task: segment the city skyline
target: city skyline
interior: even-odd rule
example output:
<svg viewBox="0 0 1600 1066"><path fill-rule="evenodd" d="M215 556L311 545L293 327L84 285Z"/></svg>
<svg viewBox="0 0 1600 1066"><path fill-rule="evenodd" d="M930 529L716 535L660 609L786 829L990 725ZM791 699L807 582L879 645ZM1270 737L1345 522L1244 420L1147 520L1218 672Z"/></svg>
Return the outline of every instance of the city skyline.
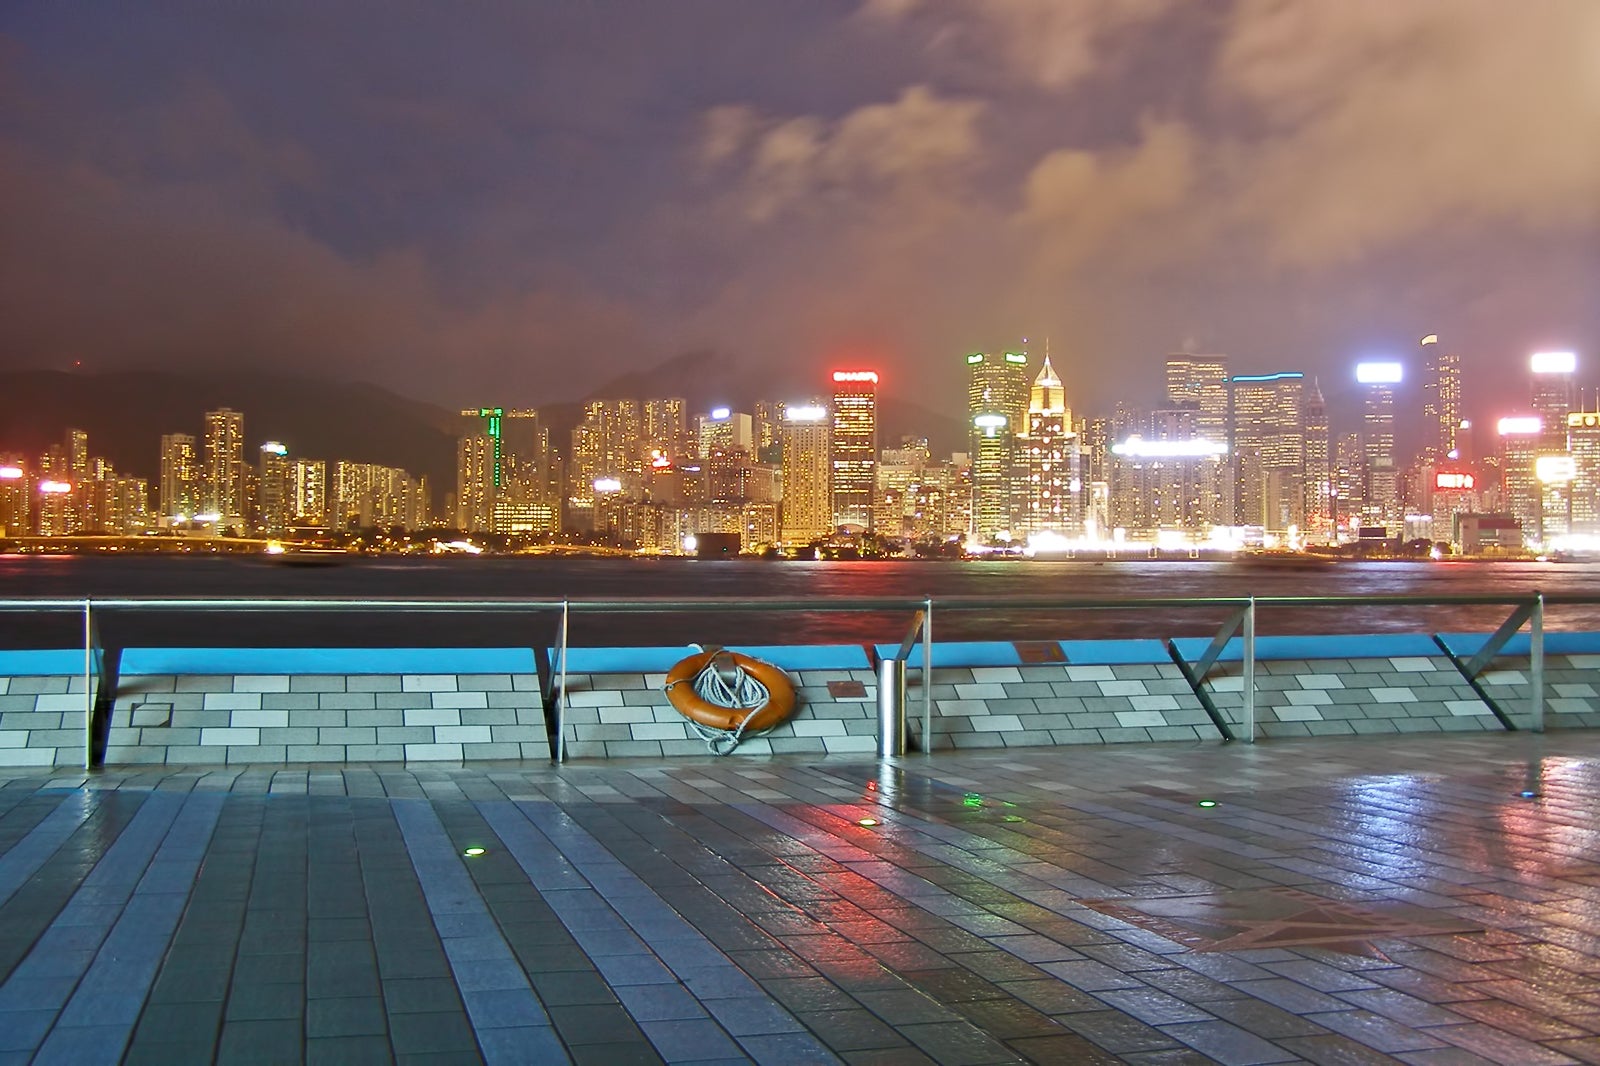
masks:
<svg viewBox="0 0 1600 1066"><path fill-rule="evenodd" d="M1418 336L1439 331L1460 358L1469 410L1510 389L1529 350L1599 351L1599 157L1582 142L1600 103L1585 45L1600 28L1600 9L1582 0L1548 0L1509 19L1489 0L1324 4L1029 1L978 6L931 0L837 0L813 5L711 4L684 10L618 3L453 11L137 10L106 21L43 2L9 5L0 20L8 98L0 113L0 178L11 205L0 250L0 367L313 368L461 407L491 395L527 408L581 400L607 381L695 349L729 354L756 380L803 386L814 364L876 366L891 393L935 410L956 407L966 383L947 353L1018 345L1014 330L1052 339L1053 362L1079 408L1109 408L1186 340L1263 372L1291 367L1319 380L1334 411L1354 395L1345 366L1411 356Z"/></svg>
<svg viewBox="0 0 1600 1066"><path fill-rule="evenodd" d="M1073 411L1070 391L1052 367L1048 341L1036 363L1026 351L971 352L960 360L967 373L967 450L944 457L921 436L880 439L879 373L867 367L831 371L832 399L755 401L752 414L718 406L698 414L682 396L590 400L570 431L536 409L472 406L457 414L455 485L439 511L426 477L375 464L307 458L276 439L264 442L254 465L243 413L226 406L205 411L203 443L181 431L160 436L159 496L152 510L147 479L131 478L91 451L89 431L71 426L38 458L0 449L0 523L9 535L176 531L282 536L298 530L333 534L373 526L547 538L592 537L653 552L677 552L709 534L733 535L737 545L783 547L864 534L904 545L960 541L970 549L1018 544L1045 551L1121 542L1230 548L1445 541L1468 550L1541 549L1600 538L1600 475L1591 438L1595 413L1581 405L1577 352L1541 351L1528 356L1524 396L1492 425L1495 445L1480 453L1462 409L1459 361L1435 333L1417 345L1424 367L1418 396L1396 396L1408 376L1405 362L1362 362L1352 369L1363 395L1360 431L1335 433L1320 384L1299 370L1241 375L1223 354L1170 353L1163 368L1164 402L1145 409L1119 401L1111 412ZM1419 415L1422 444L1413 450L1394 431Z"/></svg>

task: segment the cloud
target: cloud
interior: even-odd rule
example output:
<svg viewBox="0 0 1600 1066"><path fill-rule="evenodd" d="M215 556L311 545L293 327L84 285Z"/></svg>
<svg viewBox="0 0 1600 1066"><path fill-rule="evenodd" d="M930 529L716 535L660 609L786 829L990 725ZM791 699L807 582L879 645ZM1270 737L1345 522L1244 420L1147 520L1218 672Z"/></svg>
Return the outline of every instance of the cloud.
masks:
<svg viewBox="0 0 1600 1066"><path fill-rule="evenodd" d="M813 212L891 196L898 199L949 186L977 160L980 141L977 127L985 106L977 100L943 98L925 86L910 86L892 102L867 104L831 121L812 115L767 119L753 109L736 105L714 108L704 117L698 156L703 165L735 168L739 198L747 218L763 223L791 211Z"/></svg>
<svg viewBox="0 0 1600 1066"><path fill-rule="evenodd" d="M1023 180L1023 204L1013 224L1031 239L1039 266L1051 271L1067 269L1108 254L1122 259L1119 246L1160 225L1166 236L1152 245L1136 238L1132 243L1137 259L1147 261L1152 248L1168 258L1178 250L1171 229L1180 222L1170 217L1196 197L1200 148L1192 130L1180 123L1147 122L1136 145L1099 150L1061 148L1046 154Z"/></svg>
<svg viewBox="0 0 1600 1066"><path fill-rule="evenodd" d="M1496 0L1344 0L1335 4L1247 0L1236 7L1217 58L1213 86L1221 105L1240 109L1256 129L1231 146L1237 218L1259 228L1272 252L1283 261L1308 266L1349 260L1382 247L1439 234L1501 224L1534 231L1594 226L1600 202L1600 6L1588 0L1545 0L1510 11Z"/></svg>
<svg viewBox="0 0 1600 1066"><path fill-rule="evenodd" d="M989 69L1052 90L1067 89L1104 70L1133 32L1171 11L1175 0L988 0L979 4L960 0L866 0L858 14L859 22L919 31L925 52L942 63L966 64L975 53L990 58L999 65Z"/></svg>

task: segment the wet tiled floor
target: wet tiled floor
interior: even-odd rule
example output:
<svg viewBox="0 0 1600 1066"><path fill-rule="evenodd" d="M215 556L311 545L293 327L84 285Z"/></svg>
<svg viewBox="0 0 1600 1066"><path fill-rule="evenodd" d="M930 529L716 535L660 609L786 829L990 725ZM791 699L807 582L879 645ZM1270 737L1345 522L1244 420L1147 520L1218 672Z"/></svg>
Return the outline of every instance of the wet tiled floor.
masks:
<svg viewBox="0 0 1600 1066"><path fill-rule="evenodd" d="M76 775L0 770L0 1063L190 1062L867 1063L1600 1063L1600 732L985 752L877 762L856 757L414 767L163 769Z"/></svg>

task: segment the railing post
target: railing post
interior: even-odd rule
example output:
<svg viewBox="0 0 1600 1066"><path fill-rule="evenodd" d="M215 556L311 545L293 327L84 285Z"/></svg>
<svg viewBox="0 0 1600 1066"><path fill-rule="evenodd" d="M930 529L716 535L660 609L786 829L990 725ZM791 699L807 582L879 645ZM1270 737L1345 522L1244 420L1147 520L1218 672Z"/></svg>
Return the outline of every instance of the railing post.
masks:
<svg viewBox="0 0 1600 1066"><path fill-rule="evenodd" d="M1543 733L1545 724L1544 671L1543 596L1541 592L1536 594L1534 606L1529 618L1530 632L1530 671L1531 727L1534 733Z"/></svg>
<svg viewBox="0 0 1600 1066"><path fill-rule="evenodd" d="M96 700L95 649L97 644L90 599L85 598L83 605L84 647L84 697L85 701L83 766L85 770L93 770L93 717Z"/></svg>
<svg viewBox="0 0 1600 1066"><path fill-rule="evenodd" d="M878 718L877 754L880 758L904 756L906 747L906 663L904 659L892 656L881 659L878 664L877 692Z"/></svg>
<svg viewBox="0 0 1600 1066"><path fill-rule="evenodd" d="M921 680L923 700L923 715L922 746L924 754L930 754L933 750L932 721L933 700L932 693L932 623L933 601L931 596L925 599L922 639L923 651L922 674Z"/></svg>
<svg viewBox="0 0 1600 1066"><path fill-rule="evenodd" d="M565 598L562 602L562 610L559 637L559 678L556 694L556 720L557 740L555 750L557 763L565 762L565 718L569 624L569 603Z"/></svg>
<svg viewBox="0 0 1600 1066"><path fill-rule="evenodd" d="M1251 596L1244 612L1242 640L1243 661L1242 668L1242 687L1245 741L1253 744L1256 734L1255 685L1255 598Z"/></svg>

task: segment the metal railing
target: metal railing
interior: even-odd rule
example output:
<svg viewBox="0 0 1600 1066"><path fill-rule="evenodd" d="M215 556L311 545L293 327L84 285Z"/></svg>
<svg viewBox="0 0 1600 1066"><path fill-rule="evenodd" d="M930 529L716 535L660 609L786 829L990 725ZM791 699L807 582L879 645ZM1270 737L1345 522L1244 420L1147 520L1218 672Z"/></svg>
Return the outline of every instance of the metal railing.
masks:
<svg viewBox="0 0 1600 1066"><path fill-rule="evenodd" d="M528 615L553 612L557 618L547 700L554 713L553 757L565 759L565 711L572 615L819 612L832 613L910 613L912 621L897 651L878 663L899 663L901 682L889 694L899 707L886 707L880 690L880 734L900 729L899 737L879 735L879 750L905 751L904 667L918 642L923 650L919 679L923 701L922 751L933 751L932 625L934 613L1003 609L1011 614L1027 612L1225 610L1229 616L1199 659L1186 663L1170 639L1160 638L1225 738L1253 742L1257 731L1255 699L1257 611L1262 608L1447 607L1496 606L1513 608L1511 613L1475 654L1465 658L1437 636L1433 639L1508 730L1516 728L1507 715L1484 691L1478 678L1514 635L1527 626L1530 639L1529 713L1532 730L1544 731L1544 616L1546 607L1600 605L1600 596L1535 593L1515 595L1377 595L1153 598L989 597L892 597L837 599L640 597L627 599L429 598L0 598L0 612L80 613L84 646L85 766L91 766L95 708L106 667L98 620L111 612L214 613L420 612L454 614L498 613ZM1205 690L1206 678L1236 635L1241 647L1243 737L1236 736Z"/></svg>

